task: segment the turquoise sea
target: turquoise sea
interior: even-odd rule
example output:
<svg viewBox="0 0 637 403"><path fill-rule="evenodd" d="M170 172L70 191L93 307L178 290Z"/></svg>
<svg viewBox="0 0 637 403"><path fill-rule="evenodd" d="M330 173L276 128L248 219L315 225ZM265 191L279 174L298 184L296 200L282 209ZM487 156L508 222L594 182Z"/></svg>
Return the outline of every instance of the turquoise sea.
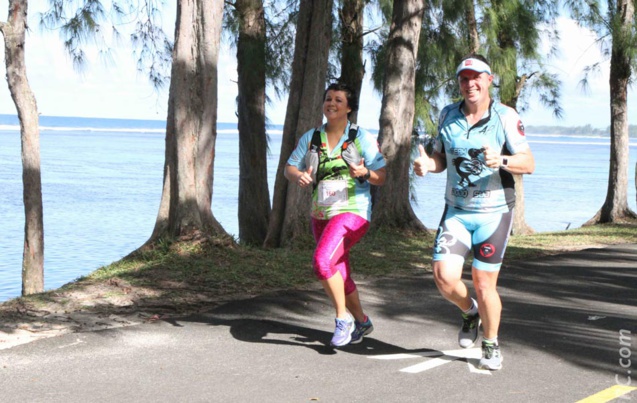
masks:
<svg viewBox="0 0 637 403"><path fill-rule="evenodd" d="M161 195L164 157L164 139L165 121L40 116L40 124L45 240L45 289L55 288L119 259L145 242L153 229ZM599 210L606 196L609 164L609 139L597 136L561 136L548 134L527 134L536 159L536 173L525 177L526 213L527 223L537 231L555 231L579 227ZM21 285L21 266L24 229L24 210L22 202L22 174L19 125L16 116L0 115L0 219L3 237L0 243L0 302L20 295ZM218 129L213 196L213 213L228 232L237 236L238 162L238 141L236 123L219 123ZM443 208L444 175L431 175L416 179L414 209L419 219L429 228L436 228ZM268 132L270 138L269 183L272 192L281 143L281 126L272 126ZM635 164L637 160L637 139L630 139L629 206L635 211Z"/></svg>

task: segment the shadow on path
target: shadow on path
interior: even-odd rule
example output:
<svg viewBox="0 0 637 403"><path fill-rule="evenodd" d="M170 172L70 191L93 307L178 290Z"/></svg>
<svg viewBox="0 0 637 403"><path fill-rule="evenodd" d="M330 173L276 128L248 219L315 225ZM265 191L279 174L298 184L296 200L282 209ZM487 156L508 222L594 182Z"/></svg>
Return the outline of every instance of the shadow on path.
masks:
<svg viewBox="0 0 637 403"><path fill-rule="evenodd" d="M543 258L539 260L507 265L502 270L499 287L504 306L500 336L503 345L512 348L519 344L595 370L616 370L621 331L633 336L637 331L637 245L620 245L601 249L593 249ZM331 310L322 291L284 291L247 300L231 302L208 313L179 318L177 322L198 322L216 326L226 326L235 339L251 343L262 343L310 348L320 354L334 354L335 350L328 345L332 333L314 328L322 326L330 316ZM361 286L361 295L365 306L375 311L375 326L383 326L385 318L421 326L424 331L416 335L425 345L436 342L427 336L431 326L454 329L461 324L457 310L440 296L428 272L419 277L377 280ZM340 349L349 353L366 355L436 353L437 349L409 349L377 339L373 333L358 345L350 345Z"/></svg>

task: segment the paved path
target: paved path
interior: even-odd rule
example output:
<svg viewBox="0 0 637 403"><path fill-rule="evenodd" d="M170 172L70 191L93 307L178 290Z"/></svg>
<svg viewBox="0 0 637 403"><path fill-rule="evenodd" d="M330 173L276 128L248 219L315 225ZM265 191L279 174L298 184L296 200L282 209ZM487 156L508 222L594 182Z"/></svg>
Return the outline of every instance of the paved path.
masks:
<svg viewBox="0 0 637 403"><path fill-rule="evenodd" d="M0 402L433 402L575 402L588 398L590 402L637 400L637 245L625 245L569 253L520 264L509 264L503 269L499 287L504 306L500 336L505 368L495 373L476 369L479 348L462 350L457 347L458 312L439 296L429 272L419 277L359 282L363 302L377 329L360 344L336 350L327 347L333 328L332 312L321 290L279 292L223 305L205 314L97 332L67 334L0 351Z"/></svg>

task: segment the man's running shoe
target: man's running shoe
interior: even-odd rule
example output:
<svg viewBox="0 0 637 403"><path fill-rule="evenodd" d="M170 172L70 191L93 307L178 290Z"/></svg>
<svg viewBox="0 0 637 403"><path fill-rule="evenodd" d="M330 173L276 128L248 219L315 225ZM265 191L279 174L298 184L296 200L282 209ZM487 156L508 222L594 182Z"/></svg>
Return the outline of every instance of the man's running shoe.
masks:
<svg viewBox="0 0 637 403"><path fill-rule="evenodd" d="M478 368L481 369L494 370L498 370L502 368L502 363L503 359L501 353L499 345L482 341L482 357L479 362Z"/></svg>
<svg viewBox="0 0 637 403"><path fill-rule="evenodd" d="M355 344L359 343L363 340L363 336L369 335L374 330L373 325L370 318L367 315L364 322L360 322L355 320L355 329L351 337L351 344Z"/></svg>
<svg viewBox="0 0 637 403"><path fill-rule="evenodd" d="M335 320L336 324L334 334L331 343L332 346L339 347L347 345L351 341L352 337L352 333L354 332L355 328L354 320L350 316L350 320L337 318Z"/></svg>
<svg viewBox="0 0 637 403"><path fill-rule="evenodd" d="M479 327L481 323L479 315L480 314L470 315L462 313L463 323L458 335L458 342L461 348L468 348L472 347L477 339Z"/></svg>

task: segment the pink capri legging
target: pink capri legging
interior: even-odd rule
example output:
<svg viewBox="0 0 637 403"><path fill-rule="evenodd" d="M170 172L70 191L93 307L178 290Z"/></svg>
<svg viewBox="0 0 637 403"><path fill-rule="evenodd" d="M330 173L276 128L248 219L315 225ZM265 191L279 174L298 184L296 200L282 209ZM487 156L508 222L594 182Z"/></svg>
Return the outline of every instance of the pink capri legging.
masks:
<svg viewBox="0 0 637 403"><path fill-rule="evenodd" d="M331 278L337 271L341 273L345 287L345 295L348 295L356 290L356 286L350 275L349 252L352 247L365 235L369 227L369 222L365 219L353 213L342 213L328 220L323 220L312 218L312 231L317 244L313 259L313 265L316 276L320 280L325 280Z"/></svg>

